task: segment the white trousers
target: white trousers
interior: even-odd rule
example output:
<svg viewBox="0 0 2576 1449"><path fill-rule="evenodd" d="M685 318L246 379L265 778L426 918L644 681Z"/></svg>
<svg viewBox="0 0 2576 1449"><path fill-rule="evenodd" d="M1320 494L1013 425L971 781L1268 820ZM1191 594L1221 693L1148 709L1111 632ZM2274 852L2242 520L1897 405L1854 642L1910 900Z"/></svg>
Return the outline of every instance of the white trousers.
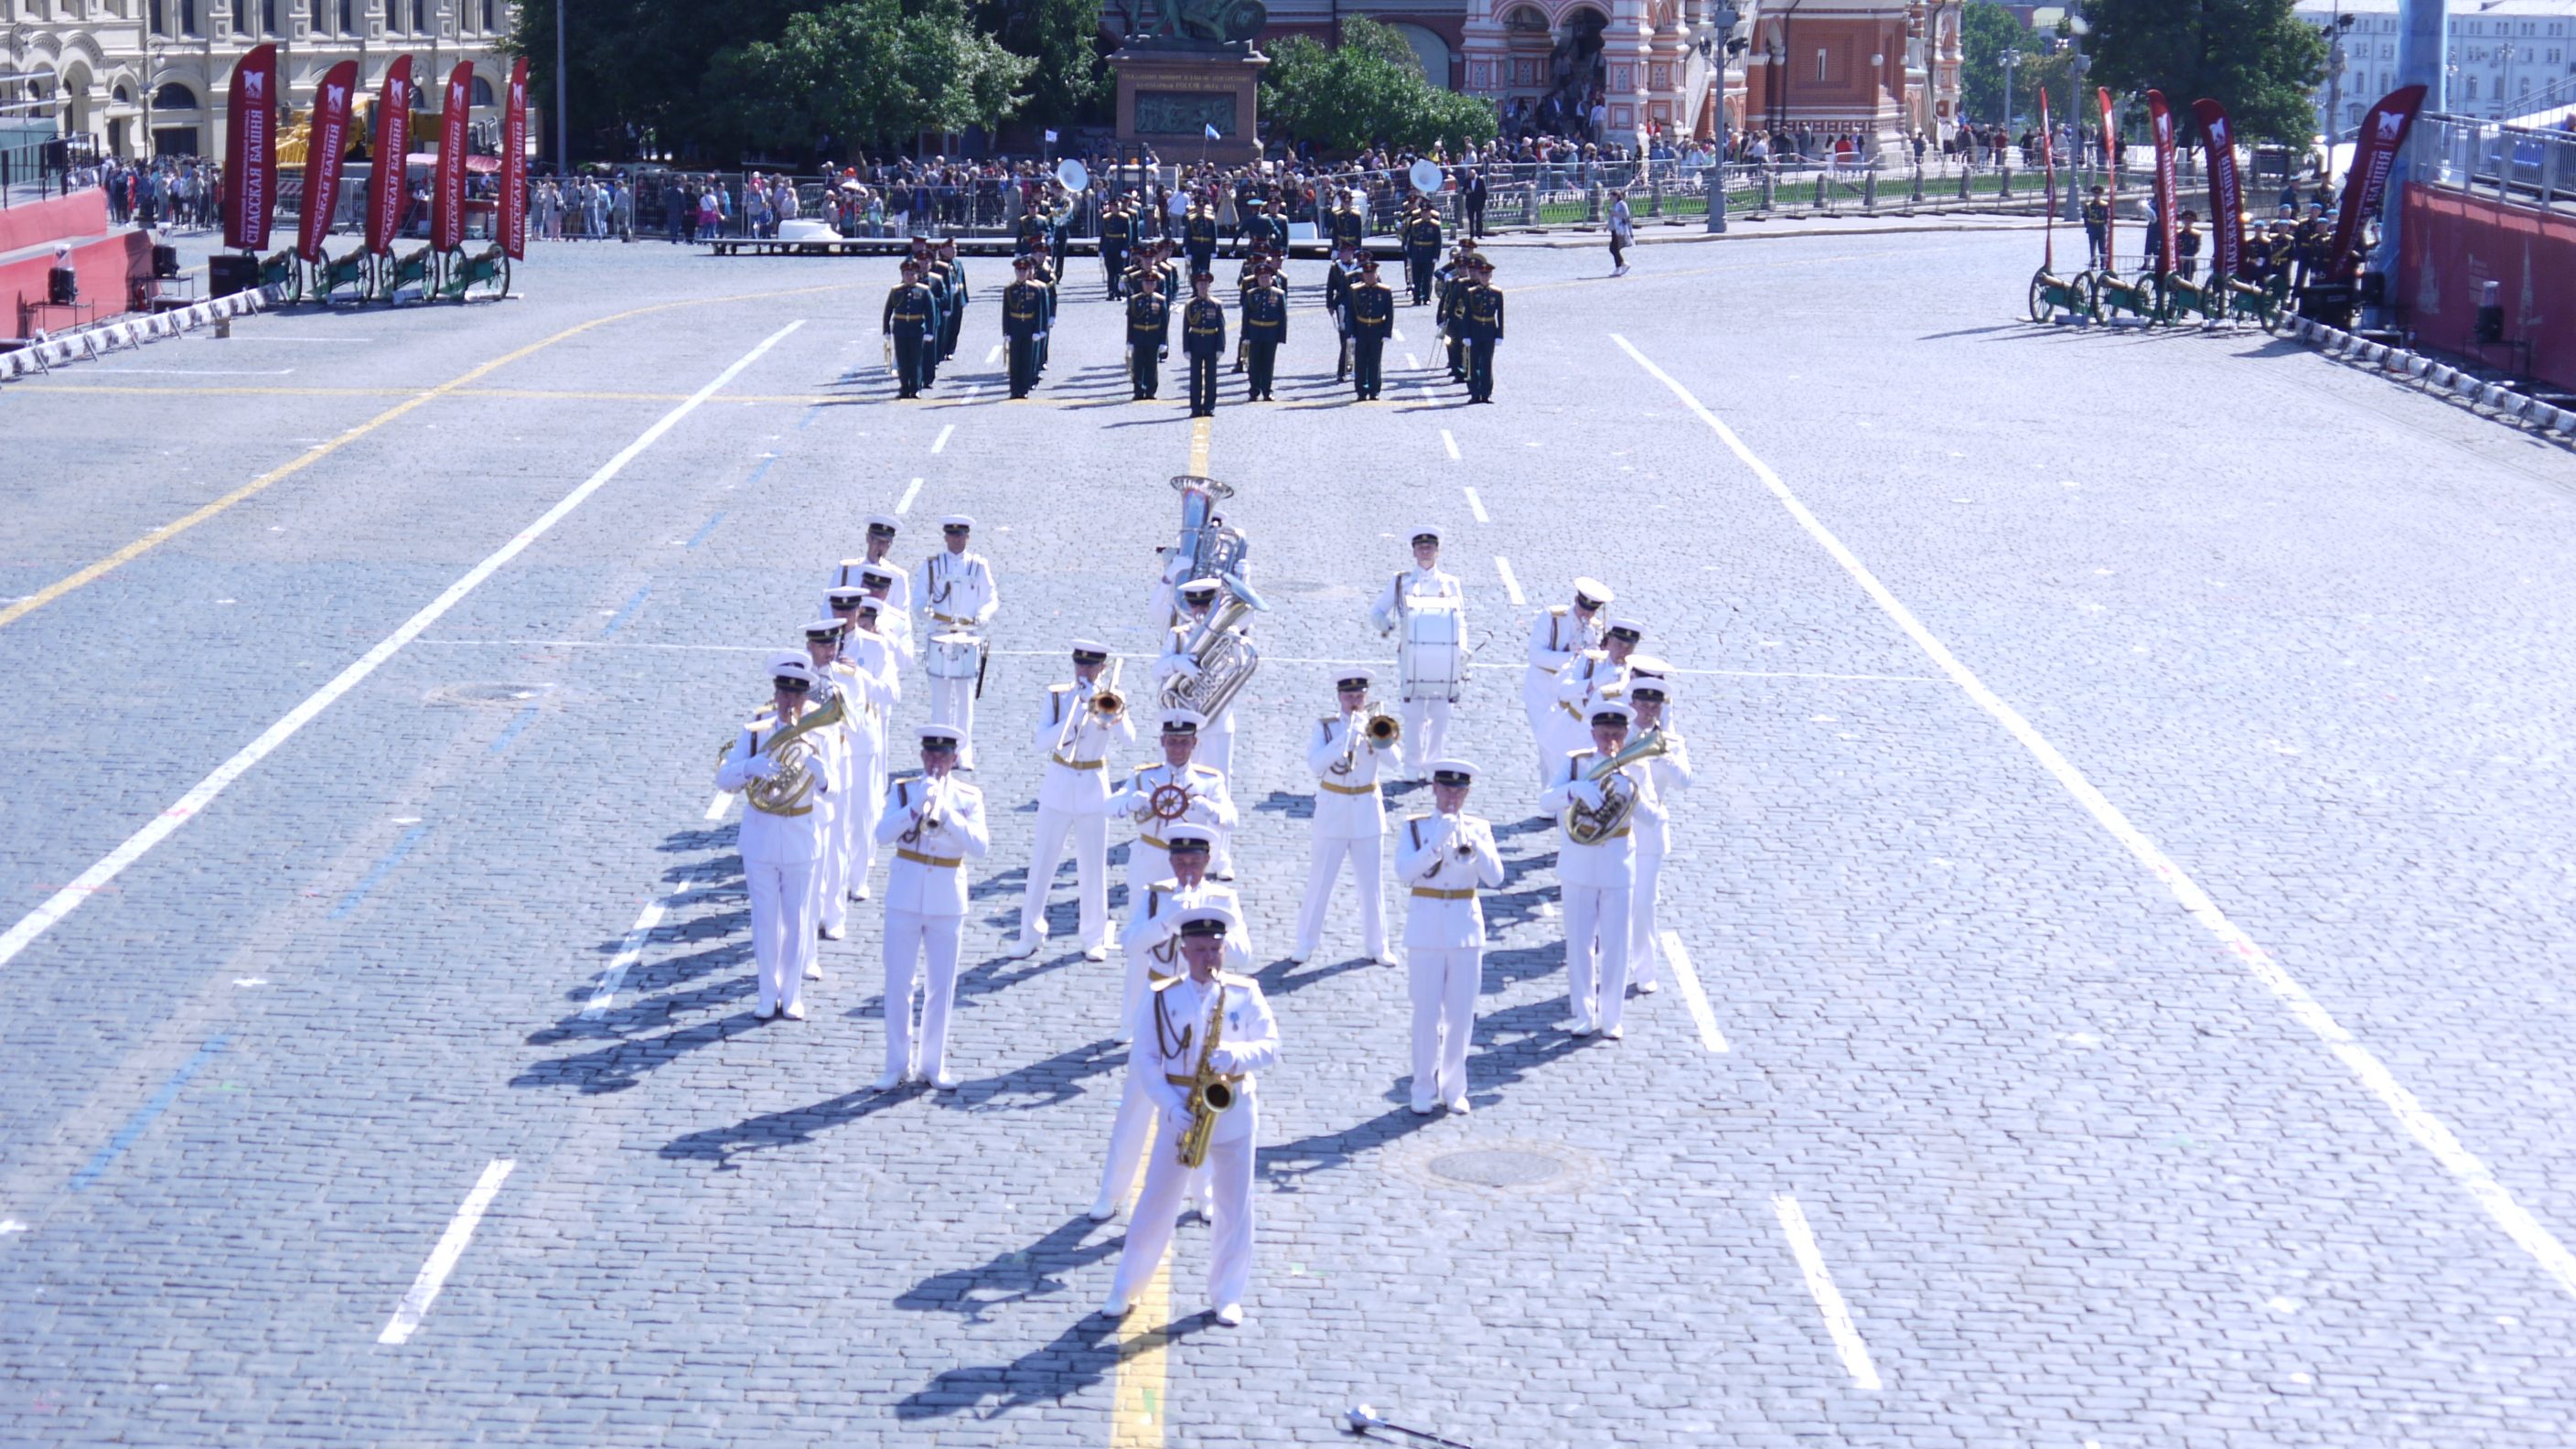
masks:
<svg viewBox="0 0 2576 1449"><path fill-rule="evenodd" d="M1390 959L1386 938L1383 898L1383 835L1353 838L1329 837L1317 833L1312 839L1310 873L1296 935L1295 955L1312 956L1318 945L1326 911L1344 859L1350 860L1359 894L1364 952L1378 961Z"/></svg>
<svg viewBox="0 0 2576 1449"><path fill-rule="evenodd" d="M1570 1009L1578 1022L1591 1022L1605 1028L1620 1025L1628 977L1631 887L1591 887L1568 885L1561 887L1562 912L1566 927Z"/></svg>
<svg viewBox="0 0 2576 1449"><path fill-rule="evenodd" d="M848 844L849 827L857 812L857 801L838 789L815 806L828 817L822 826L823 852L817 863L813 886L817 906L816 919L821 929L838 932L845 929L847 914L846 889L853 858Z"/></svg>
<svg viewBox="0 0 2576 1449"><path fill-rule="evenodd" d="M1553 771L1564 762L1562 754L1553 752L1555 739L1551 718L1556 712L1552 677L1547 677L1544 686L1525 679L1522 696L1524 712L1532 734L1534 751L1538 764L1538 774L1541 790L1553 783Z"/></svg>
<svg viewBox="0 0 2576 1449"><path fill-rule="evenodd" d="M1655 924L1660 871L1666 854L1639 849L1635 857L1630 913L1632 924L1629 939L1628 963L1630 981L1641 986L1657 983Z"/></svg>
<svg viewBox="0 0 2576 1449"><path fill-rule="evenodd" d="M1153 1096L1138 1083L1131 1071L1125 1079L1097 1200L1115 1205L1124 1204L1150 1139L1166 1154L1174 1151L1172 1135L1155 1133L1157 1110ZM1193 1174L1182 1200L1196 1199L1204 1209L1211 1197L1209 1170L1205 1164ZM1141 1207L1135 1218L1141 1221Z"/></svg>
<svg viewBox="0 0 2576 1449"><path fill-rule="evenodd" d="M1481 984L1483 952L1478 948L1407 947L1413 1017L1412 1106L1422 1108L1466 1095L1465 1059L1472 1041L1475 1005Z"/></svg>
<svg viewBox="0 0 2576 1449"><path fill-rule="evenodd" d="M872 827L882 812L887 780L886 755L879 750L855 763L852 785L853 799L847 802L843 839L846 843L846 861L841 894L845 898L864 889L878 855Z"/></svg>
<svg viewBox="0 0 2576 1449"><path fill-rule="evenodd" d="M961 733L959 768L973 768L975 749L973 731L975 678L969 677L950 679L934 677L930 679L930 723L954 725Z"/></svg>
<svg viewBox="0 0 2576 1449"><path fill-rule="evenodd" d="M1399 708L1404 729L1403 756L1408 775L1418 778L1425 774L1430 762L1443 757L1453 709L1453 703L1447 699L1405 700Z"/></svg>
<svg viewBox="0 0 2576 1449"><path fill-rule="evenodd" d="M1251 1191L1258 1123L1252 1132L1233 1140L1212 1142L1204 1165L1213 1190L1215 1212L1207 1300L1211 1308L1241 1301L1248 1289L1253 1251L1254 1227ZM1162 1260L1173 1238L1176 1215L1193 1176L1169 1145L1184 1123L1162 1116L1141 1192L1129 1224L1125 1245L1113 1281L1113 1296L1132 1300ZM1247 1112L1258 1110L1248 1104L1235 1110Z"/></svg>
<svg viewBox="0 0 2576 1449"><path fill-rule="evenodd" d="M1235 738L1235 723L1231 701L1207 730L1200 733L1192 761L1216 770L1226 775L1230 786L1235 782L1231 756Z"/></svg>
<svg viewBox="0 0 2576 1449"><path fill-rule="evenodd" d="M1104 944L1108 936L1106 864L1106 816L1076 813L1039 807L1035 848L1021 906L1019 944L1026 947L1048 936L1045 918L1048 895L1069 834L1072 839L1076 864L1079 907L1079 938L1085 950Z"/></svg>
<svg viewBox="0 0 2576 1449"><path fill-rule="evenodd" d="M930 916L889 908L886 913L884 954L887 1037L886 1071L932 1079L942 1070L957 973L962 917ZM913 1000L916 984L924 985L925 1000L916 1036ZM921 969L925 954L928 960L926 984Z"/></svg>
<svg viewBox="0 0 2576 1449"><path fill-rule="evenodd" d="M824 862L744 862L758 978L757 1012L765 1016L773 1007L792 1009L800 1007L804 968L816 949L816 884Z"/></svg>

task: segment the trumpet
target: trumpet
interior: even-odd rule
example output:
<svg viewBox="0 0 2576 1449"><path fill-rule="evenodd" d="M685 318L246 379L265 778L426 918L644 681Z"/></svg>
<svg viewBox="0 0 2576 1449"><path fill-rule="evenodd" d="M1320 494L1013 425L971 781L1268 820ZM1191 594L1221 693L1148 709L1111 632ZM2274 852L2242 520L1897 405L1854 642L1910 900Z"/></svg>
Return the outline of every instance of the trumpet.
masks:
<svg viewBox="0 0 2576 1449"><path fill-rule="evenodd" d="M942 826L939 810L945 792L940 780L924 777L924 794L913 821L898 837L898 844L907 848L917 846L926 833L936 832Z"/></svg>

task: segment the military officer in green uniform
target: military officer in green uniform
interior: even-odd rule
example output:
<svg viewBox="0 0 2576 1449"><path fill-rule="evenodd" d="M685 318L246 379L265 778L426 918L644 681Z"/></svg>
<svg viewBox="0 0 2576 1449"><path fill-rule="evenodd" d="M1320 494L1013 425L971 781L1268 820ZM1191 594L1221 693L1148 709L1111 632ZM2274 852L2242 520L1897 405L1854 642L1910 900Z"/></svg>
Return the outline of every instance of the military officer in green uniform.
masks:
<svg viewBox="0 0 2576 1449"><path fill-rule="evenodd" d="M1360 278L1349 287L1346 302L1349 312L1355 398L1360 401L1376 400L1381 393L1383 349L1393 333L1393 292L1379 280L1379 263L1373 255L1362 259Z"/></svg>
<svg viewBox="0 0 2576 1449"><path fill-rule="evenodd" d="M1009 397L1023 399L1036 384L1041 364L1041 351L1049 326L1048 289L1033 278L1038 258L1035 254L1024 254L1014 259L1015 280L1005 288L1002 303L1002 325L1007 351Z"/></svg>
<svg viewBox="0 0 2576 1449"><path fill-rule="evenodd" d="M945 291L943 318L946 330L939 353L942 362L954 355L962 330L962 321L969 297L962 261L958 256L956 240L952 237L941 239L938 250L939 262L945 272Z"/></svg>
<svg viewBox="0 0 2576 1449"><path fill-rule="evenodd" d="M1134 400L1155 399L1159 386L1159 363L1167 347L1171 309L1160 288L1146 280L1132 283L1126 300L1127 338Z"/></svg>
<svg viewBox="0 0 2576 1449"><path fill-rule="evenodd" d="M1504 295L1490 283L1494 264L1480 256L1474 262L1474 278L1460 294L1458 307L1467 353L1467 381L1470 403L1490 403L1494 383L1493 364L1494 347L1504 336Z"/></svg>
<svg viewBox="0 0 2576 1449"><path fill-rule="evenodd" d="M1356 249L1365 244L1365 220L1354 204L1351 192L1346 188L1338 192L1338 204L1329 216L1329 235L1336 248L1346 247Z"/></svg>
<svg viewBox="0 0 2576 1449"><path fill-rule="evenodd" d="M2103 186L2095 186L2083 207L2083 224L2088 246L2088 267L2095 268L2102 266L2106 250L2111 212Z"/></svg>
<svg viewBox="0 0 2576 1449"><path fill-rule="evenodd" d="M1242 222L1241 231L1248 245L1255 254L1265 250L1274 254L1284 253L1287 242L1286 225L1271 214L1266 200L1255 200L1250 203L1252 213Z"/></svg>
<svg viewBox="0 0 2576 1449"><path fill-rule="evenodd" d="M1411 218L1404 227L1403 237L1412 305L1421 306L1431 302L1434 276L1442 241L1442 227L1434 204L1426 197L1416 204Z"/></svg>
<svg viewBox="0 0 2576 1449"><path fill-rule="evenodd" d="M1124 196L1113 198L1105 205L1100 218L1100 252L1105 278L1105 297L1116 300L1124 294L1124 276L1129 264L1129 254L1133 239L1133 220Z"/></svg>
<svg viewBox="0 0 2576 1449"><path fill-rule="evenodd" d="M1275 262L1265 255L1250 284L1243 290L1241 329L1248 357L1248 400L1272 400L1276 354L1286 337L1289 312L1285 285L1277 274Z"/></svg>
<svg viewBox="0 0 2576 1449"><path fill-rule="evenodd" d="M1225 349L1226 323L1222 304L1211 296L1213 274L1202 268L1192 271L1192 297L1183 307L1182 330L1188 370L1191 417L1212 417L1216 407L1220 373L1219 361Z"/></svg>
<svg viewBox="0 0 2576 1449"><path fill-rule="evenodd" d="M1190 273L1208 272L1212 275L1213 262L1219 241L1219 229L1214 208L1203 198L1192 206L1185 220L1183 232L1185 252Z"/></svg>
<svg viewBox="0 0 2576 1449"><path fill-rule="evenodd" d="M900 265L902 281L888 293L881 320L881 330L891 340L900 398L915 398L929 381L928 362L940 329L939 303L935 292L921 281L919 264L907 257Z"/></svg>

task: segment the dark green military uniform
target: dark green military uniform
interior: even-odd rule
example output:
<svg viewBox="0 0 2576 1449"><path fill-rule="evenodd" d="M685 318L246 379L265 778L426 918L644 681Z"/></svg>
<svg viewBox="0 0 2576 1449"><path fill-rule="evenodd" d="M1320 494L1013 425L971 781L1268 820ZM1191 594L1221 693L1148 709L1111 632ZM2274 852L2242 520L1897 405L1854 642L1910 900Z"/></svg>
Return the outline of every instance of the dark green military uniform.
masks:
<svg viewBox="0 0 2576 1449"><path fill-rule="evenodd" d="M939 304L934 290L916 279L903 282L889 292L881 320L881 330L892 340L900 398L915 398L931 379L928 365L940 330Z"/></svg>
<svg viewBox="0 0 2576 1449"><path fill-rule="evenodd" d="M1418 211L1404 229L1404 240L1412 306L1427 305L1432 299L1434 274L1442 242L1442 226L1437 216L1426 206Z"/></svg>
<svg viewBox="0 0 2576 1449"><path fill-rule="evenodd" d="M1494 383L1493 351L1504 335L1504 295L1489 282L1490 268L1480 268L1474 279L1462 289L1458 304L1467 354L1467 384L1471 403L1490 403Z"/></svg>
<svg viewBox="0 0 2576 1449"><path fill-rule="evenodd" d="M1127 299L1127 334L1133 395L1138 400L1152 399L1158 394L1160 354L1167 344L1170 318L1169 304L1159 289L1144 284L1133 288Z"/></svg>
<svg viewBox="0 0 2576 1449"><path fill-rule="evenodd" d="M1352 371L1356 400L1377 400L1381 391L1383 350L1393 331L1393 291L1378 280L1374 261L1365 265L1361 278L1352 284L1347 295L1353 364Z"/></svg>
<svg viewBox="0 0 2576 1449"><path fill-rule="evenodd" d="M1210 297L1194 297L1184 305L1182 316L1183 344L1187 360L1191 416L1212 416L1216 407L1219 382L1219 362L1225 347L1226 323L1222 304Z"/></svg>
<svg viewBox="0 0 2576 1449"><path fill-rule="evenodd" d="M1288 313L1286 287L1274 277L1259 279L1243 293L1241 329L1248 354L1248 399L1271 401L1276 353L1287 335Z"/></svg>
<svg viewBox="0 0 2576 1449"><path fill-rule="evenodd" d="M1002 328L1007 347L1009 396L1024 399L1037 382L1044 336L1049 329L1048 289L1025 273L1030 269L1024 269L1024 274L1006 287L1002 298Z"/></svg>

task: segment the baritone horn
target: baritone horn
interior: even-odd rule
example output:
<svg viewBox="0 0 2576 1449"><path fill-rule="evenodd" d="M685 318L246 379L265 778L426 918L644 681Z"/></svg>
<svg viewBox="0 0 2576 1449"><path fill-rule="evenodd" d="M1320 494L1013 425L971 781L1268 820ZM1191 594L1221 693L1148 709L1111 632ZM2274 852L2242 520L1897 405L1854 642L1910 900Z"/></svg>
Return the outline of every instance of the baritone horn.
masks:
<svg viewBox="0 0 2576 1449"><path fill-rule="evenodd" d="M1637 788L1618 774L1623 766L1663 756L1668 750L1662 730L1653 730L1597 763L1586 772L1583 778L1603 785L1604 797L1601 807L1588 807L1578 800L1570 801L1558 820L1571 843L1588 846L1600 844L1627 827L1637 805Z"/></svg>

